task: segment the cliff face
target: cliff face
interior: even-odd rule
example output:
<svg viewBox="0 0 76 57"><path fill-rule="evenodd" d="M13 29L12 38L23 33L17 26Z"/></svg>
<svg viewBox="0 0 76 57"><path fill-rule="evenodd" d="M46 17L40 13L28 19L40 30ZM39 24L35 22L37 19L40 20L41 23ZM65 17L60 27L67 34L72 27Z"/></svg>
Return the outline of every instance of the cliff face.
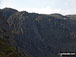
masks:
<svg viewBox="0 0 76 57"><path fill-rule="evenodd" d="M59 52L70 52L75 51L75 48L71 49L72 47L76 47L74 44L75 44L76 38L76 24L72 23L74 22L70 20L69 19L68 17L64 17L63 15L63 17L59 15L60 17L60 18L56 16L42 15L31 13L23 12L19 12L17 13L16 13L8 19L8 22L11 27L13 32L16 36L15 35L15 39L17 42L18 46L24 50L25 52L25 50L29 52L28 53L35 57L40 57L44 56L42 57L47 57L52 55L53 56L52 54L54 54L54 55L58 53Z"/></svg>
<svg viewBox="0 0 76 57"><path fill-rule="evenodd" d="M20 12L16 11L15 13L11 15L8 13L10 17L8 17L7 21L9 25L9 26L11 29L11 31L14 36L13 40L15 40L17 44L17 47L22 49L23 52L28 54L32 57L48 57L52 56L57 57L57 54L60 52L76 52L76 25L75 21L74 21L76 19L74 16L74 20L72 20L71 17L67 16L64 16L60 14L57 14L45 15L33 13L29 13L25 11ZM9 13L9 10L8 11Z"/></svg>
<svg viewBox="0 0 76 57"><path fill-rule="evenodd" d="M11 30L6 20L5 21L3 14L2 16L2 11L0 11L0 57L24 57L24 55L20 52L22 51L18 51L14 48L16 47L14 47L10 44L14 42L11 41L13 41L12 37L13 39L12 35Z"/></svg>
<svg viewBox="0 0 76 57"><path fill-rule="evenodd" d="M5 33L3 34L5 34L7 38L9 38L11 34L11 30L8 23L7 22L4 18L1 11L0 12L0 31L3 32Z"/></svg>
<svg viewBox="0 0 76 57"><path fill-rule="evenodd" d="M5 20L6 20L12 15L17 12L19 12L17 10L10 8L3 8L5 9L0 9L1 13L2 11L2 15L3 15Z"/></svg>

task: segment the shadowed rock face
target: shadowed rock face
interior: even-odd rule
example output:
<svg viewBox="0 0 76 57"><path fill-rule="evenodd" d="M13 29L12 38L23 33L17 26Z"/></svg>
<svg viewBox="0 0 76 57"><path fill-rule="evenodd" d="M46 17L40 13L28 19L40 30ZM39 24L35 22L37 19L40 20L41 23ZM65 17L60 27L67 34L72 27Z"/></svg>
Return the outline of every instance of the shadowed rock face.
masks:
<svg viewBox="0 0 76 57"><path fill-rule="evenodd" d="M3 16L4 16L5 20L6 20L12 15L17 12L17 10L10 8L5 8L0 10L1 11Z"/></svg>
<svg viewBox="0 0 76 57"><path fill-rule="evenodd" d="M4 18L1 11L0 12L0 31L4 32L6 36L6 37L10 37L9 36L11 33L11 29L9 28L9 24L7 22Z"/></svg>
<svg viewBox="0 0 76 57"><path fill-rule="evenodd" d="M9 28L9 23L8 25L6 18L5 20L5 15L4 17L2 11L0 11L0 57L12 57L10 56L15 57L24 57L24 56L20 50L21 49L16 48L17 45L16 44L15 40L13 39L14 35L13 36L12 31L10 27ZM25 57L29 57L29 55L25 54Z"/></svg>
<svg viewBox="0 0 76 57"><path fill-rule="evenodd" d="M17 46L17 47L21 48L24 52L25 54L26 52L32 56L30 57L48 57L52 56L57 57L56 53L57 54L60 52L75 52L76 50L76 43L75 45L76 41L76 24L74 20L70 19L70 17L64 16L60 14L57 14L45 15L33 13L29 13L25 11L21 11L23 12L16 12L7 19L7 21L11 29L13 34L15 37L12 39L16 40Z"/></svg>
<svg viewBox="0 0 76 57"><path fill-rule="evenodd" d="M8 19L8 22L11 27L13 32L16 36L15 35L15 39L17 42L18 46L22 48L24 50L28 51L28 53L35 57L47 57L51 55L52 54L56 54L61 51L74 51L75 49L76 48L72 49L71 48L72 46L76 47L75 45L72 44L74 44L76 40L75 36L76 30L76 25L72 23L72 22L67 19L62 18L64 17L60 18L57 18L53 16L42 15L36 14L34 14L30 13L32 14L25 12L19 12L15 14Z"/></svg>

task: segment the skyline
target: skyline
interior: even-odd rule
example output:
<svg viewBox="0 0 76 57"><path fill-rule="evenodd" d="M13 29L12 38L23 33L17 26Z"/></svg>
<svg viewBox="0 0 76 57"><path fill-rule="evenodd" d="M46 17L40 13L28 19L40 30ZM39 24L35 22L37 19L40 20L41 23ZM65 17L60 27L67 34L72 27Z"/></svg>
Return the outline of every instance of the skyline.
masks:
<svg viewBox="0 0 76 57"><path fill-rule="evenodd" d="M20 11L22 11L33 12L42 14L46 14L59 13L64 15L71 14L76 14L76 5L75 7L76 3L76 0L0 0L0 8L4 8L7 7L16 9Z"/></svg>

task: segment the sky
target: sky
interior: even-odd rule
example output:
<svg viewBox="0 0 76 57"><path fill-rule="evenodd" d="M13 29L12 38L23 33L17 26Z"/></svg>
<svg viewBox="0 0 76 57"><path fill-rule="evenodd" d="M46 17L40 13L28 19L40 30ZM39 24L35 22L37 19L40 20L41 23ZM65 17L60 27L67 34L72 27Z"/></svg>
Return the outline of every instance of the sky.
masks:
<svg viewBox="0 0 76 57"><path fill-rule="evenodd" d="M65 15L72 14L76 14L76 0L0 0L0 8L3 8L8 7L16 9L20 11L25 11L37 13L43 14L47 14L58 13Z"/></svg>

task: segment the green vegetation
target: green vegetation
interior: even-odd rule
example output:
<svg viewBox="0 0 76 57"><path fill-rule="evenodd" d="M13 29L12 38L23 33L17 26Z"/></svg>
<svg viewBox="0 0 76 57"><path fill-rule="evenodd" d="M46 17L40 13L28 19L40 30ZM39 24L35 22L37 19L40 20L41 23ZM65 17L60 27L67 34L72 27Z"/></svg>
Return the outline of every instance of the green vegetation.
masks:
<svg viewBox="0 0 76 57"><path fill-rule="evenodd" d="M24 57L22 53L21 55L21 53L16 51L13 47L9 45L8 41L4 40L5 36L1 31L0 34L0 57Z"/></svg>

